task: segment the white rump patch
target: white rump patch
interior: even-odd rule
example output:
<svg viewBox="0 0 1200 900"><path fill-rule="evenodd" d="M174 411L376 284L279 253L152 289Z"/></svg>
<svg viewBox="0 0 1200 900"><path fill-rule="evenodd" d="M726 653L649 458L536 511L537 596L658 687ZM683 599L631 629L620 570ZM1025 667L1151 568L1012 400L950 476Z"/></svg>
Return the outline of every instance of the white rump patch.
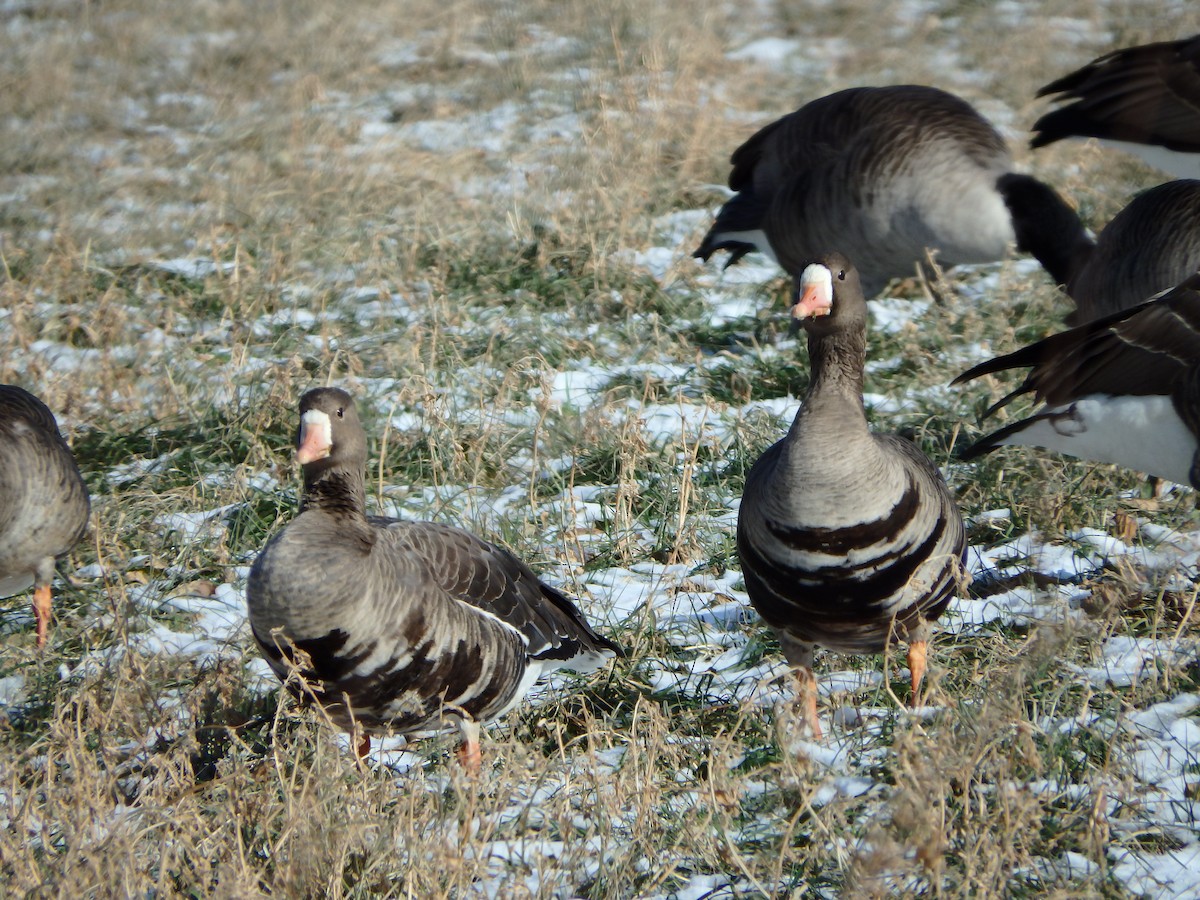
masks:
<svg viewBox="0 0 1200 900"><path fill-rule="evenodd" d="M1003 440L1003 444L1041 447L1079 458L1116 464L1171 480L1185 485L1190 484L1189 473L1198 444L1197 439L1178 416L1170 399L1163 396L1116 397L1107 395L1091 395L1069 405L1045 411L1047 415Z"/></svg>

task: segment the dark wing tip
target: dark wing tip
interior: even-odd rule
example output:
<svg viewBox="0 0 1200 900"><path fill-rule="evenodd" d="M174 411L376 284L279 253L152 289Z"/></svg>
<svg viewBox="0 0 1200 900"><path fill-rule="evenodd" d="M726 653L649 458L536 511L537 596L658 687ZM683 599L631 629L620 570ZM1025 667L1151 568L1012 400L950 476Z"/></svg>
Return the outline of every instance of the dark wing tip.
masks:
<svg viewBox="0 0 1200 900"><path fill-rule="evenodd" d="M744 256L758 248L754 245L746 242L729 240L711 243L707 240L692 253L693 257L707 262L714 253L719 250L728 250L731 254L722 267L724 270L736 263Z"/></svg>
<svg viewBox="0 0 1200 900"><path fill-rule="evenodd" d="M999 445L991 440L991 434L975 442L964 448L955 451L956 458L962 461L971 461L980 457L996 449Z"/></svg>
<svg viewBox="0 0 1200 900"><path fill-rule="evenodd" d="M956 456L962 461L970 461L1006 445L1008 439L1043 419L1052 418L1062 411L1046 410L1034 415L1019 420L994 431L986 435L964 449L956 452Z"/></svg>
<svg viewBox="0 0 1200 900"><path fill-rule="evenodd" d="M1108 137L1113 138L1117 136L1109 133L1112 127L1106 127L1104 122L1091 119L1081 110L1079 102L1074 102L1049 111L1036 120L1031 129L1034 134L1030 141L1031 148L1036 149L1067 138Z"/></svg>
<svg viewBox="0 0 1200 900"><path fill-rule="evenodd" d="M1081 68L1071 72L1042 86L1035 94L1035 98L1042 98L1054 94L1060 94L1077 86L1085 75L1091 72L1094 63L1089 63Z"/></svg>
<svg viewBox="0 0 1200 900"><path fill-rule="evenodd" d="M989 418L1002 408L1006 406L1016 398L1031 390L1028 381L1002 397L988 407L983 414L983 418Z"/></svg>
<svg viewBox="0 0 1200 900"><path fill-rule="evenodd" d="M570 633L565 633L568 629L554 628L561 641L560 649L565 655L551 650L538 655L542 657L553 658L569 658L575 654L577 650L605 650L613 652L617 658L624 658L626 654L623 648L594 629L588 621L574 600L556 588L539 581L542 596L549 600L565 617Z"/></svg>
<svg viewBox="0 0 1200 900"><path fill-rule="evenodd" d="M1062 135L1050 135L1049 133L1040 131L1036 123L1034 127L1035 135L1029 140L1029 145L1031 149L1038 149L1042 147L1047 146L1061 139Z"/></svg>
<svg viewBox="0 0 1200 900"><path fill-rule="evenodd" d="M957 376L950 383L951 387L960 385L986 374L993 374L1011 367L1007 362L1008 356L998 356L990 358L979 363Z"/></svg>

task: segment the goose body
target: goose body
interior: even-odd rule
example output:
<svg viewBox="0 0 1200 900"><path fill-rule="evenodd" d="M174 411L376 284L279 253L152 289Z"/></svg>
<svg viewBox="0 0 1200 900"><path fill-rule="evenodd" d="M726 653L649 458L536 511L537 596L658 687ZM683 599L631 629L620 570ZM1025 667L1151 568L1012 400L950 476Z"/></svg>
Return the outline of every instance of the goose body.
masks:
<svg viewBox="0 0 1200 900"><path fill-rule="evenodd" d="M1066 283L1066 291L1078 306L1071 323L1082 323L1131 307L1175 286L1200 269L1200 180L1176 180L1151 188L1136 197L1106 225L1099 235L1091 252L1082 257Z"/></svg>
<svg viewBox="0 0 1200 900"><path fill-rule="evenodd" d="M51 606L51 586L56 562L78 542L86 528L90 507L88 493L71 451L60 434L54 415L37 397L14 385L0 385L0 596L9 596L34 586L33 606L35 617L37 646L44 646L47 638Z"/></svg>
<svg viewBox="0 0 1200 900"><path fill-rule="evenodd" d="M1036 185L1012 185L1009 195L1013 205L1047 210L1046 216L1026 230L1020 249L1030 251L1077 306L1068 317L1068 324L1078 324L1100 318L1137 304L1176 285L1200 269L1200 180L1182 179L1165 183L1140 193L1103 228L1095 240L1086 233L1075 212L1059 200L1045 195Z"/></svg>
<svg viewBox="0 0 1200 900"><path fill-rule="evenodd" d="M1015 219L997 182L1003 177L1033 180L1013 173L1010 152L997 131L964 100L930 86L900 86L851 88L820 98L761 129L733 153L729 187L738 193L725 203L694 256L707 260L716 250L730 250L729 265L755 248L769 256L794 276L823 249L834 244L855 261L866 296L874 296L893 278L910 276L929 250L936 250L939 263L946 266L1003 259L1011 243L1020 240L1024 222Z"/></svg>
<svg viewBox="0 0 1200 900"><path fill-rule="evenodd" d="M303 467L304 491L300 514L268 542L251 567L247 592L250 622L257 643L275 672L286 682L295 668L303 676L313 697L340 727L365 733L426 731L457 722L464 734L464 763L478 767L478 723L495 719L513 707L542 673L559 667L589 672L620 653L616 645L594 632L574 604L506 550L459 528L427 522L411 522L365 515L364 477L367 442L349 393L326 387L302 396L298 459Z"/></svg>
<svg viewBox="0 0 1200 900"><path fill-rule="evenodd" d="M1200 464L1196 458L1200 442L1200 275L1193 275L1179 286L1151 300L1079 326L978 365L954 379L955 385L986 374L1017 368L1030 368L1022 384L990 409L988 414L1027 392L1043 405L1036 413L983 437L960 455L969 460L1002 446L1035 446L1076 457L1117 464L1200 488Z"/></svg>
<svg viewBox="0 0 1200 900"><path fill-rule="evenodd" d="M1031 146L1037 148L1065 138L1092 137L1139 156L1152 165L1180 177L1200 178L1200 35L1185 39L1138 46L1114 51L1043 87L1037 96L1053 95L1065 104L1043 115L1035 124Z"/></svg>
<svg viewBox="0 0 1200 900"><path fill-rule="evenodd" d="M787 435L762 455L749 472L739 513L737 543L750 602L778 634L788 663L797 668L806 719L818 736L812 663L815 645L850 653L882 653L895 639L907 639L915 703L924 670L929 624L941 614L963 577L966 532L957 506L938 470L914 444L896 435L871 433L867 425L862 396L866 338L866 304L855 271L841 254L827 254L806 269L800 281L804 292L793 313L807 328L812 372L809 390Z"/></svg>

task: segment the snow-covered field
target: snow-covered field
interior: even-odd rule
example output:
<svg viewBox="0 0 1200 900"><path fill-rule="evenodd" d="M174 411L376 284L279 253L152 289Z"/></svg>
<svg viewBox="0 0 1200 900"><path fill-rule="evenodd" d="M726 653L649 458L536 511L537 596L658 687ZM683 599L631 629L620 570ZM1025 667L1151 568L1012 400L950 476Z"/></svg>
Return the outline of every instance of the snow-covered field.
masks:
<svg viewBox="0 0 1200 900"><path fill-rule="evenodd" d="M952 604L934 644L931 706L908 711L891 691L899 661L818 655L823 742L795 734L785 663L746 599L732 539L744 471L787 426L806 385L804 342L787 332L776 268L754 255L726 272L689 257L721 198L727 154L756 127L807 99L851 85L923 81L963 93L1010 137L1020 164L1059 186L1098 226L1156 173L1088 146L1023 149L1036 87L1112 46L1195 33L1200 15L1189 3L957 3L728 5L454 4L193 4L0 2L0 264L0 380L33 388L59 413L93 492L93 530L65 568L51 647L35 652L25 598L6 601L0 621L0 870L13 891L94 895L619 897L878 896L1200 896L1200 631L1194 614L1200 535L1192 490L1174 486L1153 497L1139 475L1016 451L968 466L950 454L1001 385L945 386L970 363L1056 329L1067 307L1029 259L954 271L933 300L908 282L873 305L867 405L876 427L909 432L943 468L970 522L972 589ZM277 685L250 641L243 607L249 561L296 503L289 448L299 393L328 380L351 388L375 440L369 482L380 512L463 524L511 546L631 651L609 674L549 681L485 739L486 781L464 784L439 740L377 743L371 772L357 772L345 740L310 711L276 710Z"/></svg>

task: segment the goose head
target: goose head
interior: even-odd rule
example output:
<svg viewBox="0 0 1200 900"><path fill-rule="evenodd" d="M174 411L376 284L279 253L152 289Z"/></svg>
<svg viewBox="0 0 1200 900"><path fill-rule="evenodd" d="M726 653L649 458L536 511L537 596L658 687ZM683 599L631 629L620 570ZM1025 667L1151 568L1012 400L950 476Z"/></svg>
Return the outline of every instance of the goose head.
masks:
<svg viewBox="0 0 1200 900"><path fill-rule="evenodd" d="M300 421L296 442L296 459L307 474L335 467L361 471L366 461L366 448L365 433L358 418L353 399L350 394L339 388L327 388L310 390L302 396L300 402Z"/></svg>
<svg viewBox="0 0 1200 900"><path fill-rule="evenodd" d="M812 334L865 326L866 304L857 270L843 254L833 252L825 254L805 267L796 281L795 300L791 310L792 318Z"/></svg>

